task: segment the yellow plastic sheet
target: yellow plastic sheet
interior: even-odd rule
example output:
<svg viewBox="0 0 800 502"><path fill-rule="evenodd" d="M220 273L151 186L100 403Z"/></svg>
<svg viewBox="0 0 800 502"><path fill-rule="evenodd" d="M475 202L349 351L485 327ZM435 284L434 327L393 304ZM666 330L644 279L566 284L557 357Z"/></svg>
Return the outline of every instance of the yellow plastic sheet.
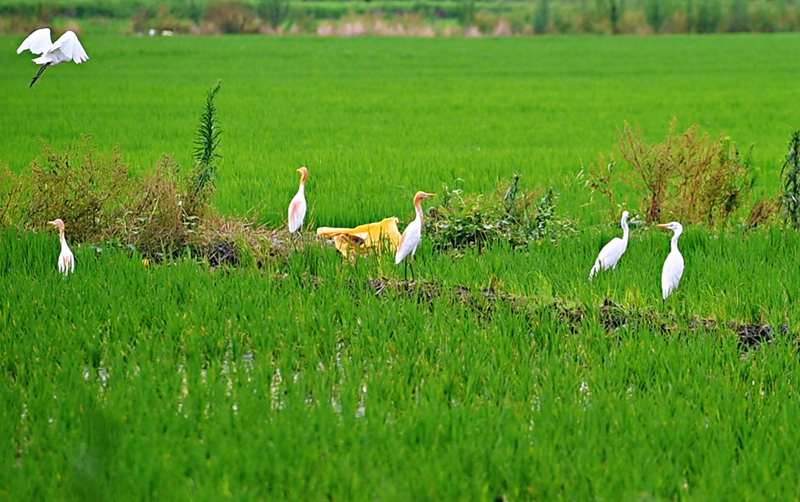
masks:
<svg viewBox="0 0 800 502"><path fill-rule="evenodd" d="M363 252L371 248L380 252L388 250L395 252L399 244L401 236L397 226L398 218L390 217L379 222L364 224L354 228L341 228L321 227L317 229L317 236L333 239L335 246L345 257L354 258L357 253Z"/></svg>

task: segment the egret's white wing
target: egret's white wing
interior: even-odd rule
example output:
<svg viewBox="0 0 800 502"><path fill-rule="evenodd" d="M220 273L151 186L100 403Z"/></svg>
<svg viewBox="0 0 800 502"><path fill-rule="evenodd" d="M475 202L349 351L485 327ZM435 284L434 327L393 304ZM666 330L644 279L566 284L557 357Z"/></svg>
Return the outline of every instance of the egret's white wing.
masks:
<svg viewBox="0 0 800 502"><path fill-rule="evenodd" d="M623 255L626 249L626 242L616 236L608 243L604 247L599 254L598 259L601 263L604 270L611 268L615 268L622 255Z"/></svg>
<svg viewBox="0 0 800 502"><path fill-rule="evenodd" d="M665 261L662 273L662 295L664 300L678 287L684 270L684 260L680 252L676 250L670 253Z"/></svg>
<svg viewBox="0 0 800 502"><path fill-rule="evenodd" d="M73 61L77 64L79 64L89 59L89 58L79 41L77 35L72 31L67 31L56 41L48 52L51 55L60 62Z"/></svg>
<svg viewBox="0 0 800 502"><path fill-rule="evenodd" d="M42 54L52 45L50 28L42 28L31 33L21 44L17 50L17 54L19 54L26 50L30 50L34 54Z"/></svg>
<svg viewBox="0 0 800 502"><path fill-rule="evenodd" d="M298 192L290 203L288 214L289 233L293 233L301 227L303 223L307 209L307 204L304 195L300 190Z"/></svg>
<svg viewBox="0 0 800 502"><path fill-rule="evenodd" d="M421 240L421 222L419 219L415 219L407 226L402 235L396 252L395 263L398 264L404 260L409 254L414 253Z"/></svg>

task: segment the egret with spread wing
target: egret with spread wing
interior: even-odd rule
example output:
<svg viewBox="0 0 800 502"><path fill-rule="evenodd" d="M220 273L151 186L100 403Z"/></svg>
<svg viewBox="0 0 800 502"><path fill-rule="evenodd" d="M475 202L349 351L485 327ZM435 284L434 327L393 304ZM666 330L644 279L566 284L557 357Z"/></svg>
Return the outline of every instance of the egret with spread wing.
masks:
<svg viewBox="0 0 800 502"><path fill-rule="evenodd" d="M72 31L65 32L54 44L51 40L51 33L49 28L43 28L33 32L23 41L17 50L17 55L28 49L39 56L32 61L42 66L31 82L30 87L34 85L43 73L45 69L63 62L73 61L79 64L89 59L76 34Z"/></svg>
<svg viewBox="0 0 800 502"><path fill-rule="evenodd" d="M629 238L629 230L627 221L629 216L629 211L623 211L621 221L621 226L623 230L623 238L616 237L607 243L601 250L596 260L594 265L590 271L589 279L592 280L595 274L601 270L605 270L616 267L621 257L626 250Z"/></svg>
<svg viewBox="0 0 800 502"><path fill-rule="evenodd" d="M422 232L423 214L421 203L422 199L436 196L436 194L432 194L420 191L415 194L414 203L416 214L416 218L408 225L401 236L396 255L395 261L397 265L404 260L410 253L413 257L421 241ZM404 277L407 281L407 274L408 260L404 264ZM411 267L412 275L412 280L414 277L413 264Z"/></svg>
<svg viewBox="0 0 800 502"><path fill-rule="evenodd" d="M683 229L682 225L677 222L671 222L667 224L659 224L658 227L672 230L674 233L671 242L671 251L665 261L662 273L662 293L664 301L677 288L682 277L684 269L684 259L678 248L678 241L682 233Z"/></svg>

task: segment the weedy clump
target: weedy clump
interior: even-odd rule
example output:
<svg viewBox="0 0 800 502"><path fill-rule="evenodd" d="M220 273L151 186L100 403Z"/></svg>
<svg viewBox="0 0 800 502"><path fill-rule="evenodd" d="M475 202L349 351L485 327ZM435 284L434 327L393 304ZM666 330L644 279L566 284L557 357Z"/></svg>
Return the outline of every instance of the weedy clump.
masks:
<svg viewBox="0 0 800 502"><path fill-rule="evenodd" d="M257 33L259 28L259 20L255 8L249 4L238 0L228 0L219 2L210 2L207 7L205 19L206 29L215 32L223 34L232 34Z"/></svg>
<svg viewBox="0 0 800 502"><path fill-rule="evenodd" d="M663 142L650 144L644 140L641 129L634 129L626 122L619 134L618 150L630 169L619 169L612 156L608 163L602 153L597 165L590 165L588 186L607 197L613 212L614 204L612 185L620 183L628 186L633 192L643 194L639 202L648 223L670 219L677 219L685 223L722 227L727 225L731 217L742 209L752 192L754 177L748 156L743 156L735 142L725 135L714 138L699 131L699 124L694 124L682 133L677 132L677 119L672 119L669 132Z"/></svg>
<svg viewBox="0 0 800 502"><path fill-rule="evenodd" d="M109 154L97 151L90 136L84 136L81 144L59 152L44 143L42 157L33 162L29 177L16 176L5 167L0 168L0 226L18 223L30 229L42 229L48 221L59 218L65 221L70 241L75 244L109 242L138 251L142 256L159 262L185 256L207 261L212 266L239 266L245 264L266 267L288 261L287 237L279 231L257 226L253 220L220 217L211 203L215 192L214 180L218 167L221 131L218 125L216 99L221 85L218 81L208 93L196 134L193 168L184 174L171 156L162 155L153 171L141 177L133 176L118 147Z"/></svg>
<svg viewBox="0 0 800 502"><path fill-rule="evenodd" d="M795 229L800 229L800 130L795 130L790 134L789 151L781 170L781 193L779 201L784 219L789 224Z"/></svg>
<svg viewBox="0 0 800 502"><path fill-rule="evenodd" d="M284 229L272 229L257 224L255 216L250 219L220 216L215 214L207 217L197 229L192 243L193 254L206 260L213 267L223 266L269 268L288 262L290 255L290 247L286 244L291 240L288 231Z"/></svg>
<svg viewBox="0 0 800 502"><path fill-rule="evenodd" d="M27 192L27 207L23 208L26 228L42 229L47 221L60 217L68 227L71 240L77 242L94 241L106 236L108 232L125 213L134 192L135 183L130 183L128 164L124 162L118 147L110 154L97 152L90 135L84 135L81 144L76 147L66 147L64 152L60 153L44 143L42 156L32 163L28 180L23 189Z"/></svg>
<svg viewBox="0 0 800 502"><path fill-rule="evenodd" d="M461 190L444 187L441 205L430 209L425 224L425 235L433 244L434 249L442 251L475 247L481 250L488 245L504 242L516 249L547 240L555 242L562 234L575 231L573 225L566 219L556 215L556 194L551 187L545 190L524 191L520 187L520 175L515 175L512 181L490 194L466 194Z"/></svg>
<svg viewBox="0 0 800 502"><path fill-rule="evenodd" d="M0 230L12 226L15 221L19 221L19 213L21 206L21 200L24 194L24 187L22 178L13 172L4 164L0 164Z"/></svg>
<svg viewBox="0 0 800 502"><path fill-rule="evenodd" d="M165 155L160 158L155 171L144 176L138 183L137 195L123 216L119 218L113 232L114 237L128 246L136 249L146 257L159 259L175 257L192 244L192 237L200 221L198 215L187 212L187 208L195 208L184 204L186 194L177 163L169 156Z"/></svg>

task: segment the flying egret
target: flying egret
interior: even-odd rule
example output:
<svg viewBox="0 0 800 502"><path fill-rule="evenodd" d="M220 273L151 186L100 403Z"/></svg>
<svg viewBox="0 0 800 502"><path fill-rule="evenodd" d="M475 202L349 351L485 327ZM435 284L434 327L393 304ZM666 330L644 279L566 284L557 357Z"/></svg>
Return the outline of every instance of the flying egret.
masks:
<svg viewBox="0 0 800 502"><path fill-rule="evenodd" d="M304 193L306 180L308 175L308 171L306 167L302 167L296 171L301 172L301 178L298 191L290 203L288 211L288 222L290 234L296 232L303 224L307 209L307 205Z"/></svg>
<svg viewBox="0 0 800 502"><path fill-rule="evenodd" d="M423 217L423 212L421 206L422 199L436 196L436 194L432 194L420 191L414 196L414 203L416 214L416 218L407 226L402 235L397 250L395 260L396 265L403 261L410 253L413 257L421 241ZM407 281L407 274L408 260L404 264L404 277ZM412 279L414 278L413 264L411 265Z"/></svg>
<svg viewBox="0 0 800 502"><path fill-rule="evenodd" d="M664 264L662 274L662 292L664 301L677 288L681 279L684 269L684 260L678 248L678 241L682 233L683 229L682 225L677 222L671 222L667 224L659 224L658 227L672 230L674 233L671 242L671 250Z"/></svg>
<svg viewBox="0 0 800 502"><path fill-rule="evenodd" d="M42 66L36 76L31 80L30 88L34 85L47 67L56 65L63 62L73 61L78 64L90 59L73 31L66 31L54 44L51 40L51 33L49 28L43 28L33 32L23 41L17 50L17 55L26 50L30 50L34 54L42 55L31 61Z"/></svg>
<svg viewBox="0 0 800 502"><path fill-rule="evenodd" d="M59 256L58 265L58 270L66 276L72 271L74 274L75 264L75 260L73 254L68 245L65 236L65 227L64 223L60 218L46 223L56 226L59 230L59 235L61 246L61 251Z"/></svg>
<svg viewBox="0 0 800 502"><path fill-rule="evenodd" d="M629 216L629 211L623 211L621 219L621 225L623 232L623 238L616 237L607 243L601 250L596 260L594 265L590 271L589 278L591 281L595 274L601 270L606 270L610 268L616 268L617 264L627 248L629 237L629 230L627 221Z"/></svg>

